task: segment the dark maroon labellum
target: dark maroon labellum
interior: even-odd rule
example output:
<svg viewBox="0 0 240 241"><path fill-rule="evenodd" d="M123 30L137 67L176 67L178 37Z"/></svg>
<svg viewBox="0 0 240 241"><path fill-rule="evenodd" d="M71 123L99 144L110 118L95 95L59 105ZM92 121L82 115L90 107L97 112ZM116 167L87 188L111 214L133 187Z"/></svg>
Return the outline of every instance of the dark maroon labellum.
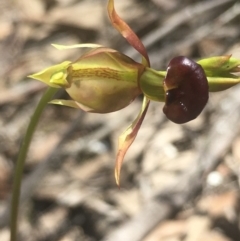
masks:
<svg viewBox="0 0 240 241"><path fill-rule="evenodd" d="M166 94L166 98L164 108L163 106L163 111L167 118L176 123L179 124L185 123L194 119L201 113L206 104L208 100L209 93L208 88L208 82L204 71L200 65L193 61L183 56L179 56L172 59L169 64L167 69L167 73L163 83Z"/></svg>

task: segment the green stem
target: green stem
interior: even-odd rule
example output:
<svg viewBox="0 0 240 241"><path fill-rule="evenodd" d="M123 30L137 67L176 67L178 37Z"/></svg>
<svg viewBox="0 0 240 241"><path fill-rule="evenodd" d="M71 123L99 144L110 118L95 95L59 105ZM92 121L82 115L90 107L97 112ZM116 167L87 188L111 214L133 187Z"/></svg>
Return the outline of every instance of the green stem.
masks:
<svg viewBox="0 0 240 241"><path fill-rule="evenodd" d="M54 94L58 91L58 89L50 87L49 87L43 95L37 106L28 126L25 136L20 149L14 173L13 188L11 207L10 228L11 232L11 236L10 241L16 241L17 239L17 225L18 213L20 196L21 184L24 166L27 154L32 138L40 117L44 109L47 104L52 98Z"/></svg>
<svg viewBox="0 0 240 241"><path fill-rule="evenodd" d="M145 71L143 73L140 78L140 82L139 80L141 90L148 99L161 102L165 101L165 92L163 86L163 82L164 78L166 75L166 71L157 71L151 68L146 67Z"/></svg>

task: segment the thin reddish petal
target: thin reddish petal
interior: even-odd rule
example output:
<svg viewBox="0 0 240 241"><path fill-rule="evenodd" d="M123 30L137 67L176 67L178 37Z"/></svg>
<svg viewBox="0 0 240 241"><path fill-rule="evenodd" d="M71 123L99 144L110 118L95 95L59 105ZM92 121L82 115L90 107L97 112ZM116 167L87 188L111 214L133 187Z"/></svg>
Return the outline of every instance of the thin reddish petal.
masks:
<svg viewBox="0 0 240 241"><path fill-rule="evenodd" d="M115 166L115 179L118 186L120 186L120 176L121 168L123 161L125 155L127 151L135 139L137 135L145 116L150 102L145 96L142 107L142 108L138 116L134 121L122 134L119 138L118 149L118 151Z"/></svg>
<svg viewBox="0 0 240 241"><path fill-rule="evenodd" d="M109 0L108 3L108 12L110 20L112 24L122 35L128 42L131 46L137 50L142 56L144 60L143 59L143 63L144 65L149 67L150 65L150 63L148 55L146 50L143 44L136 34L133 31L126 22L122 20L116 12L114 6L114 0Z"/></svg>

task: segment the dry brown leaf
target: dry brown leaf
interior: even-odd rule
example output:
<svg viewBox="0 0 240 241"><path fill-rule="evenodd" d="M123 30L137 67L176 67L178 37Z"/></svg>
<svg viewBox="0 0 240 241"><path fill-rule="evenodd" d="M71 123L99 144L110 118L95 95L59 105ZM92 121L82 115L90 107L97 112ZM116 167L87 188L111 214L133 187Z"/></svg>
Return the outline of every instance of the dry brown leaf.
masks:
<svg viewBox="0 0 240 241"><path fill-rule="evenodd" d="M179 237L181 237L186 231L187 226L185 221L183 220L173 220L171 221L166 221L158 225L143 241L160 241L158 240L165 241L176 240L180 240Z"/></svg>
<svg viewBox="0 0 240 241"><path fill-rule="evenodd" d="M203 211L208 213L214 218L220 217L224 217L228 220L231 221L235 221L237 217L236 216L236 209L238 202L238 193L234 191L228 191L223 193L210 195L201 199L198 204L199 209Z"/></svg>

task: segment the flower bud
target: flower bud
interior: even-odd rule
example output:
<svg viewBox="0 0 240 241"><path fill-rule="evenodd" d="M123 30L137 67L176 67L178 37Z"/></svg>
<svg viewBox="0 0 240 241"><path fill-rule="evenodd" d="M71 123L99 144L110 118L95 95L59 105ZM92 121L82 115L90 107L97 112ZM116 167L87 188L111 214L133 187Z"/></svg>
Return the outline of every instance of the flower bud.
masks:
<svg viewBox="0 0 240 241"><path fill-rule="evenodd" d="M227 74L240 71L239 64L240 66L240 60L235 58L231 57L231 55L225 55L223 56L217 56L203 59L197 62L203 67L208 76L215 76L223 73Z"/></svg>
<svg viewBox="0 0 240 241"><path fill-rule="evenodd" d="M240 82L240 78L238 75L237 77L237 72L240 72L240 60L235 58L231 57L231 55L228 55L224 56L220 56L212 57L201 60L197 62L202 66L208 79L209 89L210 92L220 91L225 90L239 83Z"/></svg>
<svg viewBox="0 0 240 241"><path fill-rule="evenodd" d="M51 103L69 106L82 109L85 111L99 113L107 113L119 110L129 105L136 97L142 93L138 83L140 77L144 71L145 66L135 61L123 54L115 50L103 47L99 47L92 50L80 57L77 61L73 62L67 61L57 65L52 66L38 73L28 76L42 81L50 86L58 88L65 88L65 89L73 100L53 100Z"/></svg>
<svg viewBox="0 0 240 241"><path fill-rule="evenodd" d="M138 81L140 76L144 70L144 66L132 60L132 59L121 53L112 49L104 48L97 48L87 53L71 65L70 82L70 87L66 89L71 98L78 102L78 104L81 108L90 112L105 113L116 111L128 106L141 92L141 91L138 85Z"/></svg>

